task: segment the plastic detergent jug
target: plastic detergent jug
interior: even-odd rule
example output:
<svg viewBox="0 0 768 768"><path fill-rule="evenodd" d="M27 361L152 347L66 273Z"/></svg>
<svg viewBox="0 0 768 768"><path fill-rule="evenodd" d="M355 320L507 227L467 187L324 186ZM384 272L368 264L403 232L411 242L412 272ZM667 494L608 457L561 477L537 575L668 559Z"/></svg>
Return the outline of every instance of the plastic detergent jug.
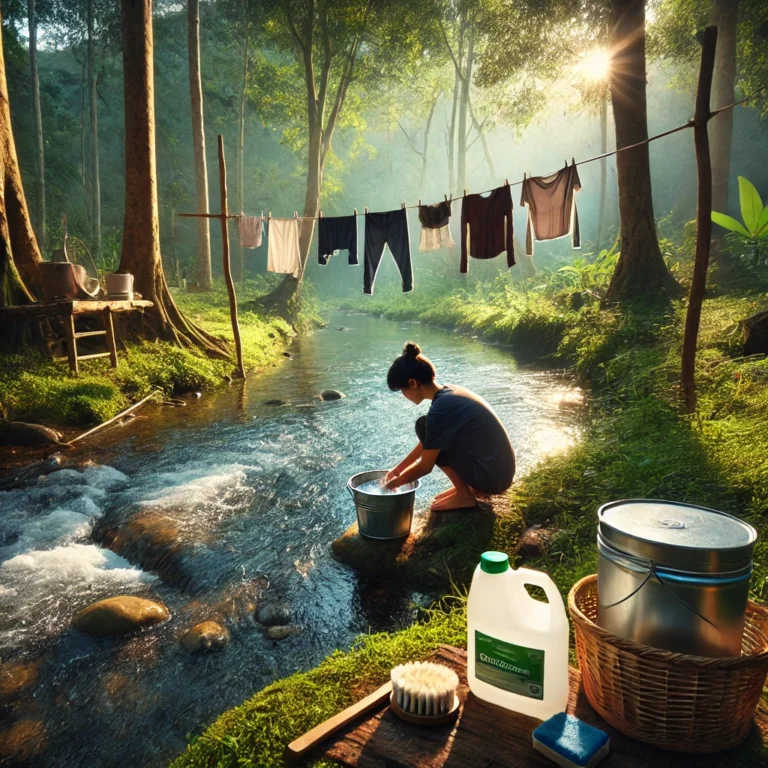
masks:
<svg viewBox="0 0 768 768"><path fill-rule="evenodd" d="M524 568L510 569L507 554L499 552L485 552L475 571L468 599L468 680L471 691L480 698L513 711L544 720L566 709L568 698L568 651L569 629L564 603L553 581L543 572ZM525 588L526 584L538 586L545 591L548 603L532 598Z"/></svg>

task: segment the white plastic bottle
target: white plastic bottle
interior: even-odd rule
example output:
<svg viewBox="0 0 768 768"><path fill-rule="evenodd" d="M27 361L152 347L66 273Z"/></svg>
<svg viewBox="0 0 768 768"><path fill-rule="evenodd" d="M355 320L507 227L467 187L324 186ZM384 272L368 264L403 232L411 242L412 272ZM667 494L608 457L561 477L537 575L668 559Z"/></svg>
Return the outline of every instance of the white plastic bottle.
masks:
<svg viewBox="0 0 768 768"><path fill-rule="evenodd" d="M468 600L468 680L471 691L480 698L513 711L544 720L566 709L568 700L568 649L569 633L567 617L562 597L550 577L542 572L524 568L510 569L507 554L499 552L485 552L474 574ZM525 587L526 583L540 587L546 592L548 603L531 598Z"/></svg>

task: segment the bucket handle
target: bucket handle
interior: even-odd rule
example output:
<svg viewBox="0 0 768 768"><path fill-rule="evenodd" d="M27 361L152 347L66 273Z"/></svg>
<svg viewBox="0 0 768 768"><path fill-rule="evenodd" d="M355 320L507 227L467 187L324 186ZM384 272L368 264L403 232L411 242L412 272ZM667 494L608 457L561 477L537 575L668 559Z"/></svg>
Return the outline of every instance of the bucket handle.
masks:
<svg viewBox="0 0 768 768"><path fill-rule="evenodd" d="M541 571L520 567L516 572L522 576L523 585L530 584L530 585L540 587L545 593L550 606L561 605L565 611L564 603L560 593L555 584L547 574ZM535 598L530 599L535 600Z"/></svg>
<svg viewBox="0 0 768 768"><path fill-rule="evenodd" d="M628 557L629 560L646 566L648 571L645 577L638 587L623 598L608 605L599 604L601 609L608 609L619 605L628 600L635 595L654 577L659 582L678 603L697 616L697 617L717 630L719 628L711 620L701 614L677 595L673 589L669 588L667 584L658 572L654 561Z"/></svg>
<svg viewBox="0 0 768 768"><path fill-rule="evenodd" d="M349 482L346 485L346 487L349 493L353 500L354 500L354 493L352 488Z"/></svg>

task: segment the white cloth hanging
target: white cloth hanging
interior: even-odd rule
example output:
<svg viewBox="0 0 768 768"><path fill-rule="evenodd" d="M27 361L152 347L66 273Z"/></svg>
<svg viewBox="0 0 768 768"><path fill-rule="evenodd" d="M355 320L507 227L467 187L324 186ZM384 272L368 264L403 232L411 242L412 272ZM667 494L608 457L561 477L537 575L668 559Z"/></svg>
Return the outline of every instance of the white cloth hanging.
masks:
<svg viewBox="0 0 768 768"><path fill-rule="evenodd" d="M448 225L437 228L430 228L422 226L419 247L419 251L424 252L435 251L455 245Z"/></svg>
<svg viewBox="0 0 768 768"><path fill-rule="evenodd" d="M239 219L239 230L241 247L250 249L257 248L262 244L262 216L247 216L241 215Z"/></svg>
<svg viewBox="0 0 768 768"><path fill-rule="evenodd" d="M270 218L268 236L268 260L267 267L268 271L281 274L291 274L298 279L301 269L301 263L299 245L299 218Z"/></svg>

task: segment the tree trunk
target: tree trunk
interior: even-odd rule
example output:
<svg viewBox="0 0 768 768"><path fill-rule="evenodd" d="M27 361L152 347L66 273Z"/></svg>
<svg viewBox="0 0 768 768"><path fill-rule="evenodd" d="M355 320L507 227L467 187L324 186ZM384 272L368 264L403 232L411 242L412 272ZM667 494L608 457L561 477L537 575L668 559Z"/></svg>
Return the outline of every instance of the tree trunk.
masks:
<svg viewBox="0 0 768 768"><path fill-rule="evenodd" d="M711 217L713 185L708 133L708 122L710 118L710 99L718 33L717 26L709 26L704 33L701 63L696 102L694 132L698 185L697 216L697 237L693 276L690 289L683 344L681 375L681 389L686 413L693 413L696 408L695 368L697 341L708 270L712 227Z"/></svg>
<svg viewBox="0 0 768 768"><path fill-rule="evenodd" d="M423 188L428 161L429 141L430 129L438 99L439 99L439 91L433 100L426 123L424 131L422 157L422 163L420 175L419 188L420 193L423 193Z"/></svg>
<svg viewBox="0 0 768 768"><path fill-rule="evenodd" d="M241 98L239 124L238 176L238 192L239 214L244 214L244 150L245 120L247 97L248 69L248 57L249 49L247 32L244 47L243 76L243 84ZM245 269L245 250L240 244L238 247L239 258L237 274L240 282L243 282Z"/></svg>
<svg viewBox="0 0 768 768"><path fill-rule="evenodd" d="M598 219L596 238L596 251L600 253L602 243L607 184L607 158L603 157L600 161L600 189ZM605 154L607 151L607 118L608 96L606 91L601 101L600 111L601 143L600 154Z"/></svg>
<svg viewBox="0 0 768 768"><path fill-rule="evenodd" d="M643 295L680 295L683 291L668 270L659 247L654 219L648 143L617 154L621 240L620 257L605 299L608 303ZM645 0L611 0L611 19L612 51L610 81L617 149L648 140L646 89L645 27Z"/></svg>
<svg viewBox="0 0 768 768"><path fill-rule="evenodd" d="M208 183L205 144L203 100L200 61L200 33L199 0L188 0L188 49L189 71L196 193L196 213L209 213L208 194ZM209 219L200 217L197 221L197 277L199 290L210 291L212 278L211 267L211 252Z"/></svg>
<svg viewBox="0 0 768 768"><path fill-rule="evenodd" d="M459 189L456 182L454 163L455 165L457 111L459 98L460 86L460 80L458 68L454 70L454 83L451 116L448 139L448 184L449 190ZM458 191L457 194L462 194Z"/></svg>
<svg viewBox="0 0 768 768"><path fill-rule="evenodd" d="M28 0L29 53L30 61L33 97L33 114L36 143L36 167L37 175L36 184L37 188L36 203L36 232L41 252L45 250L46 230L46 200L43 132L40 93L39 73L37 63L37 47L36 40L37 36L35 4L35 0Z"/></svg>
<svg viewBox="0 0 768 768"><path fill-rule="evenodd" d="M467 182L466 164L467 144L467 126L469 110L470 89L474 55L474 30L470 27L467 50L466 63L462 77L458 121L458 146L457 169L457 185L460 195L466 186Z"/></svg>
<svg viewBox="0 0 768 768"><path fill-rule="evenodd" d="M92 227L94 248L97 258L101 251L101 204L98 135L98 98L95 73L94 34L93 0L88 0L87 11L87 37L88 83L90 103L91 149Z"/></svg>
<svg viewBox="0 0 768 768"><path fill-rule="evenodd" d="M718 31L715 59L715 89L714 108L716 109L732 104L735 100L736 56L738 0L714 0L713 19L712 23L717 25ZM729 109L714 117L711 124L712 140L712 177L713 191L712 202L713 210L725 213L729 213L729 188L733 117L733 110Z"/></svg>
<svg viewBox="0 0 768 768"><path fill-rule="evenodd" d="M120 270L134 274L136 290L155 304L152 315L156 323L158 336L185 346L199 346L209 353L224 358L229 357L227 344L188 322L177 308L168 290L162 267L160 250L155 131L152 12L152 0L122 0L123 67L125 112L125 215Z"/></svg>
<svg viewBox="0 0 768 768"><path fill-rule="evenodd" d="M34 298L29 289L39 290L38 267L41 257L30 219L22 184L12 129L2 39L0 34L0 307L32 303ZM16 322L2 322L0 326L0 341L12 348L18 346L24 328Z"/></svg>

